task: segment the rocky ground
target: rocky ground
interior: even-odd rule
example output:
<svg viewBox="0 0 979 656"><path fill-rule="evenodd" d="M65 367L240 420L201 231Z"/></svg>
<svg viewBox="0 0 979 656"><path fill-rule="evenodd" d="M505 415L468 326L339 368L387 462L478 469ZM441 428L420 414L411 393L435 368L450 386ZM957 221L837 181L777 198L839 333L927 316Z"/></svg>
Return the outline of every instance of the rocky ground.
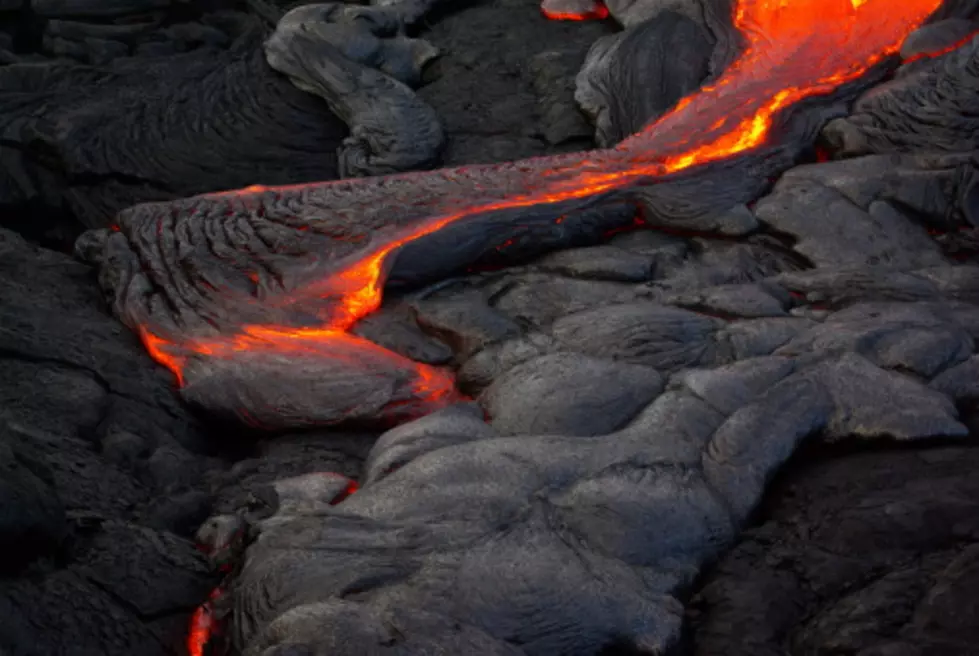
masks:
<svg viewBox="0 0 979 656"><path fill-rule="evenodd" d="M878 450L859 454L802 454L771 491L756 526L743 535L740 542L712 568L690 606L690 632L694 654L924 654L971 654L975 644L976 599L972 589L976 575L977 537L974 469L978 451L972 446L918 450Z"/></svg>
<svg viewBox="0 0 979 656"><path fill-rule="evenodd" d="M23 124L8 122L3 161L2 298L0 392L4 438L0 443L0 548L6 555L0 585L0 650L13 656L183 654L190 615L220 579L194 544L194 532L212 512L236 507L252 488L287 475L326 470L357 478L376 434L308 433L268 437L243 434L241 428L200 423L174 395L172 375L149 360L137 338L108 314L91 269L67 255L89 205L71 207L71 187L108 186L111 206L203 190L194 179L176 180L172 192L106 172L81 173L68 179L25 144ZM444 53L427 71L423 96L438 109L451 136L446 157L451 162L499 161L590 144L590 127L573 106L573 78L592 40L615 29L609 25L544 22L534 3L502 1L447 13L425 33ZM5 64L62 59L67 72L82 64L101 64L121 55L173 51L189 58L207 46L227 47L234 20L169 14L163 4L125 5L138 16L114 22L170 25L168 31L137 29L94 40L91 34L114 17L51 6L46 22L15 3L1 8L0 56ZM292 98L311 117L287 126L308 141L311 121L323 122L323 139L336 139L336 120L298 92ZM281 182L334 176L328 140L322 148L327 161L305 170L286 165ZM260 180L236 179L233 167L208 188L234 187ZM5 101L23 107L24 100L9 88ZM541 79L550 94L536 92ZM214 11L234 10L215 2Z"/></svg>
<svg viewBox="0 0 979 656"><path fill-rule="evenodd" d="M334 620L347 653L419 653L435 644L457 646L456 653L560 653L566 636L619 653L667 644L678 654L970 655L979 641L979 531L975 467L979 462L979 267L969 226L976 224L972 155L898 156L887 153L796 168L753 211L766 228L740 238L641 230L609 236L608 243L546 255L525 266L475 274L422 297L393 298L375 321L401 325L401 346L420 360L457 366L460 386L482 406L462 405L384 434L322 431L265 435L195 415L174 395L172 375L151 361L134 335L108 313L92 270L66 253L79 215L129 201L194 193L197 181L133 180L112 169L66 176L7 123L4 200L12 229L0 230L0 421L0 549L0 651L13 655L183 654L189 615L224 577L194 543L203 520L248 509L257 541L234 594L245 601L258 588L266 597L235 630L257 650L287 635L323 649L308 621ZM614 28L600 23L543 23L533 1L493 0L445 13L424 34L446 54L428 70L421 94L447 126L449 163L496 161L586 147L591 128L573 109L572 80L591 41ZM292 505L282 487L268 499L274 481L315 472L334 472L364 485L335 515ZM208 32L194 27L156 41L192 53ZM105 39L67 54L87 62L119 40ZM283 89L287 101L310 121L318 109ZM7 48L11 62L29 49L20 31ZM322 144L334 143L343 129L323 119ZM320 604L314 612L282 619L284 607ZM324 160L299 173L312 178L334 169ZM45 57L66 54L49 40ZM377 544L400 549L394 561ZM601 460L590 448L603 439Z"/></svg>

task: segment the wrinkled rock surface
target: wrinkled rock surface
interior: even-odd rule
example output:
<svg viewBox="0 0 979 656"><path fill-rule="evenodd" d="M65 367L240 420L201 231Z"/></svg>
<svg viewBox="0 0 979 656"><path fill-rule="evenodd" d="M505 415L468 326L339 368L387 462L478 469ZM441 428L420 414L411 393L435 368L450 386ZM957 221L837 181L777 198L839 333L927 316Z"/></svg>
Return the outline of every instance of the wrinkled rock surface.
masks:
<svg viewBox="0 0 979 656"><path fill-rule="evenodd" d="M460 389L473 397L380 433L357 424L327 430L310 424L372 419L390 404L403 421L414 397L392 383L389 364L365 371L375 352L322 369L308 353L287 362L264 354L191 372L180 399L130 331L109 317L89 266L0 231L0 379L0 548L0 652L15 654L181 654L188 615L219 584L225 592L215 608L230 621L223 636L239 654L587 654L604 653L966 655L977 642L975 476L979 428L979 264L970 237L976 226L976 143L969 95L979 44L908 63L891 80L862 92L848 114L840 102L784 128L807 143L820 134L830 160L800 164L805 147L719 165L708 179L718 195L700 199L696 175L642 188L630 201L571 208L562 224L544 211L489 216L478 236L450 228L404 249L391 270L387 303L352 332L397 353L406 372L417 362L455 371ZM368 133L348 134L324 104L266 68L256 19L224 14L149 38L138 22L94 26L77 19L145 11L151 5L106 3L85 11L43 1L48 51L73 60L2 67L14 86L2 158L14 162L4 205L48 208L30 216L46 231L58 225L52 206L106 222L107 208L213 190L268 163L282 179L337 173L336 146L353 150L363 173L379 162ZM533 23L537 5L502 0L444 16L423 36L445 52L424 69L396 69L386 57L402 35L325 29L329 43L393 79L409 79L446 128L446 163L490 162L583 147L586 132L566 115L572 75L584 61L577 100L598 123L596 139L615 142L718 73L736 50L718 3L651 0L608 3L611 14L629 29L585 51L608 27ZM79 251L98 267L113 310L128 321L165 317L173 326L214 326L229 306L212 307L214 282L254 293L250 276L226 277L255 245L265 292L297 284L282 259L354 254L402 197L383 188L361 226L312 221L331 198L256 192L271 211L251 236L163 213L166 223L146 223L160 208L253 211L248 198L180 201L126 212L121 229L79 243ZM289 132L302 115L316 155L293 162L281 149L253 159L262 142L307 147L268 131L216 140L212 178L184 173L208 169L207 161L167 160L213 131L189 122L165 145L152 133L110 142L135 105L105 103L125 81L150 115L166 117L176 62L214 85L184 89L188 101L274 123ZM675 80L664 74L635 105L616 106L635 71L604 75L595 62L626 61L642 34L691 36L639 64L654 66L695 42L710 44L709 56L685 58ZM907 58L960 34L976 3L947 2L939 22L912 38ZM423 0L352 10L364 19L415 23L436 4ZM244 401L263 434L223 420L214 401ZM24 90L56 80L44 121L29 110ZM308 305L296 304L268 311L306 326ZM106 95L81 93L76 83L106 76ZM78 129L106 147L72 151ZM143 141L156 158L128 158L124 151ZM948 118L930 142L931 111ZM158 69L126 56L155 54ZM73 157L109 164L72 169ZM97 128L93 118L104 109L110 128ZM181 274L165 264L193 260ZM186 241L158 240L169 229Z"/></svg>

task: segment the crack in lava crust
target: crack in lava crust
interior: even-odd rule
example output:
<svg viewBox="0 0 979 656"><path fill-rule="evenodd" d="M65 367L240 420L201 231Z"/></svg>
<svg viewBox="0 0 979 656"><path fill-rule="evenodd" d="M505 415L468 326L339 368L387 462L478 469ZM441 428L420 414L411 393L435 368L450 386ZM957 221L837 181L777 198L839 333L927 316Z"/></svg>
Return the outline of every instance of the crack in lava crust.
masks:
<svg viewBox="0 0 979 656"><path fill-rule="evenodd" d="M206 337L199 331L157 325L145 316L132 312L124 318L138 329L151 356L175 372L183 386L189 359L233 360L245 354L320 356L349 361L350 366L387 359L409 379L411 400L400 397L410 416L425 413L457 399L451 375L440 370L414 363L348 332L354 324L380 306L385 277L395 250L459 221L490 213L547 205L559 217L569 204L582 203L635 187L652 184L672 174L773 146L773 126L780 112L806 98L830 93L897 53L905 37L941 6L940 0L734 0L733 21L744 42L740 55L713 84L682 100L671 112L611 149L513 163L278 188L254 187L204 196L238 208L260 206L267 194L277 199L282 193L322 194L339 215L382 228L352 237L367 247L336 260L329 275L317 275L259 299L257 294L243 300L250 305L261 304L271 312L301 306L305 317L314 317L316 325L286 325L231 317ZM136 228L120 221L120 229L127 234ZM397 216L396 220L378 221L382 216ZM306 227L315 232L315 216Z"/></svg>

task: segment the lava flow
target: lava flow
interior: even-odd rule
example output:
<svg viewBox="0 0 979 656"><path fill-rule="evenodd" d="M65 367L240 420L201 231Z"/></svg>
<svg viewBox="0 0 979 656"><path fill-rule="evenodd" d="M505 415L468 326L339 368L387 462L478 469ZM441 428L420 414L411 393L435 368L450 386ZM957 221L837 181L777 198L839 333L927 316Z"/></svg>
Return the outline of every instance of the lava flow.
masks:
<svg viewBox="0 0 979 656"><path fill-rule="evenodd" d="M544 0L541 4L541 12L547 19L556 20L582 21L589 20L599 20L607 18L609 14L607 7L600 0Z"/></svg>
<svg viewBox="0 0 979 656"><path fill-rule="evenodd" d="M186 644L188 656L204 656L208 644L216 635L219 627L214 616L214 605L224 593L219 587L211 591L208 600L196 609L191 618Z"/></svg>
<svg viewBox="0 0 979 656"><path fill-rule="evenodd" d="M876 65L898 52L905 38L943 4L939 0L734 0L733 22L744 38L741 54L714 83L683 99L673 110L612 149L525 161L498 167L490 166L406 174L378 179L347 180L300 187L330 186L338 207L358 207L357 190L365 185L396 185L400 192L378 202L390 213L422 211L417 221L393 231L353 259L341 263L332 275L313 280L280 297L261 301L286 306L297 302L315 306L322 323L314 329L275 325L243 325L236 334L216 338L167 341L143 327L143 340L154 357L181 377L187 358L193 354L221 358L243 351L327 354L341 360L384 349L346 332L360 319L380 307L387 259L398 248L464 219L489 212L590 198L603 193L655 182L657 178L747 153L768 144L776 117L784 109L808 97L830 93L843 84L858 79ZM415 388L422 406L431 410L455 395L451 376L439 370L410 362L416 377ZM443 176L465 192L434 194L423 185L411 186L421 176ZM257 187L224 193L238 198L290 189ZM463 185L474 170L485 172L479 184ZM388 358L400 358L397 367L407 366L407 360L385 351Z"/></svg>

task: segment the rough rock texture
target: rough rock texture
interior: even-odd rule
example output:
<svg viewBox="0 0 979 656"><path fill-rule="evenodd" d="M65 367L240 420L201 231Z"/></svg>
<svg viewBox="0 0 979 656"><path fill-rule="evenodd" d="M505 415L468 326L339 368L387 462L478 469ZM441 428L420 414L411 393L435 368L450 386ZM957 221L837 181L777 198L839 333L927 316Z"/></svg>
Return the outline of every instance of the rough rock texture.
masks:
<svg viewBox="0 0 979 656"><path fill-rule="evenodd" d="M770 185L766 161L747 157L712 171L717 199L691 196L705 180L693 176L642 190L638 222L631 204L571 206L567 221L542 213L496 214L474 240L450 228L405 249L390 270L389 302L352 332L400 354L399 366L416 371L410 359L457 368L459 385L474 398L376 435L355 429L256 434L214 421L215 399L244 401L256 423L288 426L374 416L391 404L399 420L413 397L393 384L387 353L376 372L360 367L381 357L368 346L354 363L330 352L219 361L229 371L188 370L184 397L213 412L202 425L169 392L170 379L100 307L92 269L4 232L0 316L5 436L0 445L0 543L6 554L0 581L0 651L18 654L174 654L189 612L217 581L189 540L196 528L213 567L230 568L218 612L229 620L227 640L244 655L473 653L508 654L666 653L681 649L684 632L694 654L969 654L977 640L975 478L979 365L979 262L963 237L975 228L975 145L967 96L943 106L948 79L973 75L975 44L946 58L909 63L889 85L915 75L912 94L870 90L845 121L914 133L854 157L794 167ZM295 256L311 269L364 246L350 241L389 221L384 213L418 191L395 192L378 187L358 233L341 221L313 216L333 201L303 191L148 205L123 215L119 232L81 243L80 250L101 265L101 283L118 315L176 329L219 324L229 307L309 326L312 305L222 305L228 291L265 298L304 285ZM700 2L651 1L610 6L626 25L620 52L641 30L712 28ZM529 137L504 120L481 136L476 130L449 144L449 157L492 162L496 149L538 152L571 144L534 126ZM534 113L567 102L574 54L564 51L522 71L514 106ZM933 149L922 141L921 98L936 111L964 109ZM257 204L271 212L253 223L208 222L229 208L248 214ZM653 86L637 112L661 112L675 88ZM781 126L807 143L841 104L803 125ZM609 134L624 135L629 109L608 111ZM409 23L431 7L422 1L394 4ZM434 82L419 93L435 107L449 93ZM500 254L492 235L512 238L520 258ZM718 39L703 78L731 51ZM521 263L501 270L463 271L471 263ZM826 127L829 156L850 157ZM227 385L255 362L248 389ZM919 43L935 43L957 32L934 28ZM487 106L504 107L497 85L489 85ZM966 16L967 1L947 4L950 18ZM442 72L470 70L450 53ZM205 209L193 220L158 210ZM538 257L540 245L578 247ZM775 154L783 164L804 152L802 147ZM319 369L318 354L341 368Z"/></svg>
<svg viewBox="0 0 979 656"><path fill-rule="evenodd" d="M979 72L979 60L976 56L979 37L974 37L970 42L945 56L917 61L912 53L909 64L892 80L875 88L857 100L850 115L832 122L824 129L824 135L840 156L913 150L938 151L966 151L975 149L976 109L978 102L972 92ZM940 106L943 118L938 124L930 124L926 132L914 128L929 122L936 108ZM944 45L954 44L962 40L962 33L954 32L943 37ZM979 30L979 23L971 23L967 35Z"/></svg>
<svg viewBox="0 0 979 656"><path fill-rule="evenodd" d="M723 654L754 656L813 653L877 655L972 654L979 639L975 590L979 552L975 468L979 459L979 449L943 448L926 451L884 451L802 462L785 473L783 482L772 490L763 523L747 532L740 543L712 569L705 584L692 602L691 631L694 655Z"/></svg>
<svg viewBox="0 0 979 656"><path fill-rule="evenodd" d="M493 275L475 276L432 292L425 302L443 310L418 317L459 346L460 378L478 397L495 432L487 432L469 411L451 408L382 436L371 453L372 473L361 490L329 510L282 510L251 524L251 539L226 602L235 612L231 642L246 655L289 647L312 653L415 653L432 639L448 650L538 654L667 653L681 646L685 601L696 591L703 566L721 560L707 574L690 617L690 645L696 653L969 653L977 614L969 592L975 550L974 505L964 480L975 457L975 347L979 332L979 266L968 255L956 263L936 233L971 229L968 213L976 171L969 128L943 153L882 154L799 167L787 173L750 211L760 234L734 240L703 235L617 239L609 247L645 261L643 283L607 265L588 267L585 254L551 256ZM766 487L800 447L816 465L791 467L764 504ZM738 530L759 517L763 523L738 544ZM602 407L593 411L572 390Z"/></svg>
<svg viewBox="0 0 979 656"><path fill-rule="evenodd" d="M215 464L205 456L210 447L200 426L188 415L172 392L172 381L149 361L138 341L103 312L89 269L65 256L33 247L6 229L0 233L0 409L0 509L0 541L4 554L0 594L0 649L9 654L172 654L178 651L187 617L215 581L189 537L211 510L208 495L201 491L204 472Z"/></svg>
<svg viewBox="0 0 979 656"><path fill-rule="evenodd" d="M220 579L194 547L194 532L209 513L233 512L280 478L326 470L358 478L374 434L280 433L256 443L242 428L196 421L173 394L173 378L146 357L140 342L106 313L91 269L65 256L33 245L4 229L0 324L2 435L0 439L0 549L4 554L0 583L0 651L11 656L62 655L118 656L184 654L189 615ZM196 14L197 8L182 3L157 15L140 14L155 4L138 2L34 3L34 11L58 17L36 24L0 13L3 137L0 172L5 225L61 249L70 244L79 226L106 225L117 210L132 203L263 183L329 179L337 174L335 151L347 131L318 98L299 90L265 65L259 21L239 13ZM447 156L459 162L490 161L548 153L553 148L538 136L547 126L544 107L576 111L569 89L589 43L607 27L542 22L532 2L478 8L443 17L430 34L442 52L437 65L428 64L425 91L450 129ZM385 345L442 363L453 357L451 348L423 334L403 313L377 313L356 328ZM521 63L544 47L571 58L536 87L537 74ZM491 18L515 39L508 50L472 36ZM488 128L465 103L479 107L483 115L510 118ZM578 129L576 145L590 144L590 131ZM169 10L191 12L191 22L178 21ZM540 98L541 117L531 110ZM556 86L565 93L545 97Z"/></svg>
<svg viewBox="0 0 979 656"><path fill-rule="evenodd" d="M0 203L16 208L28 205L34 211L21 220L42 235L52 213L67 209L87 227L107 226L116 212L136 202L165 199L250 185L337 177L336 149L345 133L344 123L332 116L316 98L293 87L288 80L268 67L260 50L262 31L257 21L241 14L217 14L204 19L223 35L225 44L205 44L180 54L118 58L98 68L63 60L41 63L19 63L0 68L3 92L0 96L5 133L2 155L5 164L0 182Z"/></svg>
<svg viewBox="0 0 979 656"><path fill-rule="evenodd" d="M250 4L265 20L233 10L233 3L76 2L35 3L35 13L0 14L0 111L4 141L0 148L0 205L19 231L64 249L84 227L108 226L116 212L135 203L245 187L329 180L343 172L413 168L437 156L444 122L448 139L443 158L450 163L497 161L555 152L540 135L569 114L578 115L569 85L592 40L609 30L599 25L570 25L543 21L531 3L499 1L441 18L424 41L395 35L402 20L387 9L348 8L340 21L317 16L311 34L291 32L278 52L305 69L306 89L317 86L327 101L299 89L266 62L262 46L281 10L258 0ZM526 68L526 60L543 51L562 54L568 62L546 75ZM371 150L398 154L393 148L419 149L418 138L428 145L419 156L378 158ZM591 145L589 130L567 136L579 147ZM423 101L401 83L416 86L424 68ZM411 108L422 122L398 123ZM509 47L501 49L493 34L512 39ZM313 43L298 56L299 40ZM387 101L368 106L380 93ZM369 89L362 86L367 76L375 80Z"/></svg>
<svg viewBox="0 0 979 656"><path fill-rule="evenodd" d="M273 33L263 44L266 60L273 69L288 76L297 87L323 98L333 114L342 119L350 131L337 154L340 177L379 175L427 167L437 163L444 137L436 112L416 96L407 85L418 83L423 67L439 54L427 41L402 36L399 18L393 12L331 3L301 5L288 12L279 20ZM380 38L393 33L397 35L389 39Z"/></svg>
<svg viewBox="0 0 979 656"><path fill-rule="evenodd" d="M463 11L445 13L427 27L423 35L443 53L424 72L425 83L417 94L437 110L448 137L442 160L447 166L505 161L593 147L593 127L586 122L574 98L574 80L593 41L616 31L613 25L596 22L543 21L537 4L523 0L495 0L472 4Z"/></svg>
<svg viewBox="0 0 979 656"><path fill-rule="evenodd" d="M715 39L703 24L679 13L670 11L660 14L658 20L648 20L627 31L598 39L589 52L586 63L577 77L575 99L595 123L596 141L603 146L610 146L637 132L649 121L658 118L685 96L697 90L708 77ZM623 94L622 89L644 88L643 94Z"/></svg>
<svg viewBox="0 0 979 656"><path fill-rule="evenodd" d="M830 32L804 45L828 51L824 58L801 58L801 45L778 42L787 57L765 79L768 86L755 92L755 82L743 72L757 58L757 46L743 46L747 63L734 68L728 85L745 86L748 102L716 86L692 97L691 102L612 148L587 153L374 178L204 195L173 202L138 205L119 214L115 230L92 230L79 240L77 254L100 268L100 281L116 315L155 345L156 357L181 373L184 398L205 410L273 429L372 421L396 421L435 410L457 398L445 375L348 337L348 329L380 304L381 287L402 288L440 280L463 269L517 261L549 250L595 242L607 234L636 224L743 235L757 229L759 218L747 207L810 146L820 127L843 108L843 102L876 79L873 72L789 107L770 120L770 135L743 156L704 155L705 165L685 170L700 160L691 135L702 136L709 152L742 124L732 118L765 110L766 98L803 75L835 75L852 67L841 51L871 48L861 34ZM727 56L737 34L730 17L696 23L667 11L626 32L622 57L601 57L590 71L607 83L600 91L620 103L601 120L620 136L646 123L699 83L719 54ZM288 44L339 39L348 50L358 40L343 30L370 13L309 6L289 12L265 47L273 66L329 99L350 84L337 82L330 67L325 83L313 85L309 76L334 58L296 56ZM704 64L691 73L659 61L661 35L676 33L678 26L703 33ZM384 159L382 149L347 142L347 156L370 168ZM418 126L418 113L393 100L386 120L409 131ZM345 98L330 104L357 128L351 114L375 105ZM402 138L377 123L379 139L398 152ZM923 254L913 263L921 267L941 263L942 255L933 247L932 260ZM897 249L918 237L911 228L893 237ZM879 231L887 231L902 219L897 212L883 216ZM898 20L881 39L894 39L909 27ZM377 79L372 76L363 86L366 100L382 98L371 91ZM641 84L650 68L659 73L652 86ZM601 74L602 67L620 69L622 74ZM423 138L403 142L422 149Z"/></svg>
<svg viewBox="0 0 979 656"><path fill-rule="evenodd" d="M262 526L234 586L236 644L253 654L282 641L351 654L380 648L387 638L365 634L367 617L401 608L426 608L425 618L398 615L392 621L404 639L404 652L435 629L442 646L463 649L468 639L450 630L461 625L532 653L594 653L613 644L661 652L679 638L682 606L675 597L691 586L701 565L729 543L758 501L767 480L803 438L813 435L829 440L893 436L904 440L967 434L950 399L899 373L889 372L852 351L828 358L808 356L760 356L713 370L688 370L622 430L599 437L473 437L455 425L455 446L448 446L453 426L436 429L437 414L423 421L426 431L444 435L429 453L397 458L398 469L385 477L374 476L365 488L327 514L279 513L274 524ZM413 424L398 428L400 439L382 437L370 458L385 461L385 451L406 438ZM359 636L359 643L337 644L335 635Z"/></svg>
<svg viewBox="0 0 979 656"><path fill-rule="evenodd" d="M194 533L208 514L246 503L248 492L280 477L329 470L357 477L374 435L279 435L267 442L240 443L240 428L226 429L236 443L234 465L213 456L225 429L200 423L174 395L172 378L150 360L137 340L105 312L90 269L64 255L33 246L5 229L0 232L0 470L0 543L4 555L0 580L0 649L11 656L58 655L167 655L183 653L189 615L220 580L195 547Z"/></svg>

